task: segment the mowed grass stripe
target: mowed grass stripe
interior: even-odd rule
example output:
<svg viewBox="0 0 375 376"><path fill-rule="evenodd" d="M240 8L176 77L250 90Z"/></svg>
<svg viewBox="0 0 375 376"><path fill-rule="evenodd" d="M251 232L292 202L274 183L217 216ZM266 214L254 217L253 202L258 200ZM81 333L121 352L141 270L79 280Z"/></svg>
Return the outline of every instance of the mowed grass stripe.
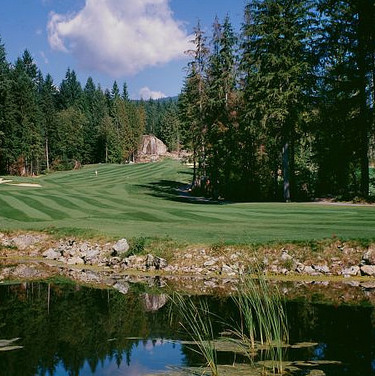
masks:
<svg viewBox="0 0 375 376"><path fill-rule="evenodd" d="M188 182L191 177L192 170L176 161L166 160L159 163L132 165L98 165L88 166L77 171L61 172L36 179L18 179L23 182L37 182L43 186L39 189L2 186L0 192L0 199L7 195L17 200L11 205L0 205L0 223L3 228L11 229L26 228L42 229L46 224L64 229L91 229L108 235L129 237L138 236L149 236L168 237L192 243L211 243L221 241L232 243L239 243L290 240L309 240L335 236L346 238L374 238L375 218L375 207L356 207L298 203L287 204L281 203L224 203L220 204L192 203L180 197L175 188Z"/></svg>
<svg viewBox="0 0 375 376"><path fill-rule="evenodd" d="M43 196L39 196L33 195L32 198L37 202L32 205L39 205L40 210L51 215L52 218L57 220L61 219L70 218L79 218L85 215L85 211L76 206L70 199L65 198L64 195L59 196L47 194ZM26 201L26 202L30 200L30 196L19 196L20 201L22 199Z"/></svg>
<svg viewBox="0 0 375 376"><path fill-rule="evenodd" d="M0 212L0 216L6 217L10 219L13 218L19 221L23 221L27 222L34 221L43 221L53 219L48 214L31 204L30 200L29 200L24 195L19 198L9 194L5 194L1 193ZM1 217L0 222L1 224Z"/></svg>

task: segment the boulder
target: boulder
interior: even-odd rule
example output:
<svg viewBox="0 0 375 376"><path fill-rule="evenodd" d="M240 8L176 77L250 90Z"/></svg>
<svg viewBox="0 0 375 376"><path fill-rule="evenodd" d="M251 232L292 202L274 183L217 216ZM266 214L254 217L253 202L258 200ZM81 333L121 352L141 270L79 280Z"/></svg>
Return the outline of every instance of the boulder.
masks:
<svg viewBox="0 0 375 376"><path fill-rule="evenodd" d="M361 272L363 275L370 276L374 277L375 275L375 265L365 265L361 266Z"/></svg>
<svg viewBox="0 0 375 376"><path fill-rule="evenodd" d="M325 274L329 273L330 271L329 267L326 265L312 265L313 269L320 273Z"/></svg>
<svg viewBox="0 0 375 376"><path fill-rule="evenodd" d="M144 155L150 156L154 155L158 156L163 155L167 153L167 147L161 140L156 137L152 135L144 135L142 138L141 146L140 146L138 154L141 155L146 156Z"/></svg>
<svg viewBox="0 0 375 376"><path fill-rule="evenodd" d="M15 246L20 250L24 250L33 245L41 241L43 237L40 235L33 235L28 234L24 235L19 235L11 239L11 244Z"/></svg>
<svg viewBox="0 0 375 376"><path fill-rule="evenodd" d="M72 257L67 259L66 262L69 265L79 265L84 264L84 260L80 257L79 257L75 256L77 257Z"/></svg>
<svg viewBox="0 0 375 376"><path fill-rule="evenodd" d="M153 255L149 254L146 256L145 265L147 269L155 267L155 257Z"/></svg>
<svg viewBox="0 0 375 376"><path fill-rule="evenodd" d="M143 296L144 300L144 304L146 311L151 312L156 312L166 304L168 300L168 296L166 294L154 295L153 295L146 293Z"/></svg>
<svg viewBox="0 0 375 376"><path fill-rule="evenodd" d="M58 260L61 256L61 252L62 251L51 248L42 253L42 256L48 259L53 260Z"/></svg>
<svg viewBox="0 0 375 376"><path fill-rule="evenodd" d="M341 274L345 276L356 276L360 274L360 267L358 266L351 266L351 267L343 269Z"/></svg>
<svg viewBox="0 0 375 376"><path fill-rule="evenodd" d="M162 258L158 257L155 257L154 261L154 265L157 270L160 270L165 268L168 264L166 260Z"/></svg>
<svg viewBox="0 0 375 376"><path fill-rule="evenodd" d="M112 251L112 256L116 256L119 254L127 252L129 249L129 245L126 239L124 238L122 239L121 239L114 244L112 248L113 252Z"/></svg>
<svg viewBox="0 0 375 376"><path fill-rule="evenodd" d="M125 295L128 293L129 289L129 284L127 282L123 282L117 281L113 286L113 288L117 290L121 293Z"/></svg>
<svg viewBox="0 0 375 376"><path fill-rule="evenodd" d="M375 249L369 249L363 254L362 259L362 264L365 265L375 265Z"/></svg>

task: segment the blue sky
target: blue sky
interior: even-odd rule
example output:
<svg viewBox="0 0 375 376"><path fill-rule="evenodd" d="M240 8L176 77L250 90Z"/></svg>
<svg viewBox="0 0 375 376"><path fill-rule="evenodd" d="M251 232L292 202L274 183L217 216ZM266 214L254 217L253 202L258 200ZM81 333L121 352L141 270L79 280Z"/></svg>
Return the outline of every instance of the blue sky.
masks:
<svg viewBox="0 0 375 376"><path fill-rule="evenodd" d="M215 15L222 20L228 13L235 29L239 30L246 0L4 0L1 5L0 20L0 35L7 51L8 61L13 62L28 48L44 75L50 72L56 84L60 84L68 67L75 70L83 87L89 75L104 88L111 88L115 79L120 86L126 81L131 98L147 97L174 96L179 93L182 85L187 58L182 52L188 48L188 40L199 18L202 26L209 36Z"/></svg>

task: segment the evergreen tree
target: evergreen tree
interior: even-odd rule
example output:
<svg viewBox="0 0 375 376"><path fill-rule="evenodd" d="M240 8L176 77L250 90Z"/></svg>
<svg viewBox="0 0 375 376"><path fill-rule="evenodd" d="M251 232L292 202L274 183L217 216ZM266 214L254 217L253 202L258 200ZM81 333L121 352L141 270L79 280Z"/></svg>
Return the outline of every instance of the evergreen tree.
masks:
<svg viewBox="0 0 375 376"><path fill-rule="evenodd" d="M77 79L75 71L68 68L65 77L60 86L58 100L59 109L66 109L71 106L79 106L79 101L80 103L82 93L82 89L81 85Z"/></svg>
<svg viewBox="0 0 375 376"><path fill-rule="evenodd" d="M56 116L56 98L58 93L51 76L48 73L41 87L40 98L40 102L39 104L42 116L41 125L42 136L44 141L44 153L46 164L46 169L48 173L50 169L50 161L56 158L54 154L57 141L56 140L57 131Z"/></svg>
<svg viewBox="0 0 375 376"><path fill-rule="evenodd" d="M306 52L306 41L309 36L309 1L295 0L253 0L246 8L246 15L243 27L243 49L242 66L244 77L244 99L246 108L244 116L245 123L251 122L249 139L257 139L257 158L261 158L263 166L265 161L264 154L268 155L271 166L265 172L273 170L274 180L277 180L278 165L272 165L272 161L278 160L277 155L279 150L282 151L281 165L283 174L283 196L285 201L289 201L293 190L294 176L294 152L298 122L304 100L305 86L310 67ZM270 174L264 180L265 187L271 185ZM266 139L272 139L272 144L268 143ZM262 184L261 177L257 184Z"/></svg>
<svg viewBox="0 0 375 376"><path fill-rule="evenodd" d="M222 26L216 17L213 27L212 50L208 60L206 78L207 93L208 99L205 114L205 121L207 125L206 145L207 165L207 174L210 180L209 189L211 194L216 197L220 195L225 196L231 195L236 182L237 174L235 170L235 164L238 159L236 143L237 134L236 129L237 120L236 117L236 103L237 99L236 88L236 58L235 54L237 39L233 31L232 26L228 17L226 17Z"/></svg>

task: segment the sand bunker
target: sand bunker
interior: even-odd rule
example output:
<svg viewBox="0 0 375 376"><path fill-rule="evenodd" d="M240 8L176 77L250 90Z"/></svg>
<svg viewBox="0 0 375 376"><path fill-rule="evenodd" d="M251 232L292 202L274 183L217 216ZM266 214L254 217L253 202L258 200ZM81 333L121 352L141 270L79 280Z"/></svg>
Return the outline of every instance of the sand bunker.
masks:
<svg viewBox="0 0 375 376"><path fill-rule="evenodd" d="M26 183L8 183L6 184L14 186L29 187L41 187L41 185L40 184Z"/></svg>
<svg viewBox="0 0 375 376"><path fill-rule="evenodd" d="M40 184L28 183L12 183L12 180L6 180L2 178L0 178L0 184L5 184L14 186L25 187L41 187L41 185Z"/></svg>
<svg viewBox="0 0 375 376"><path fill-rule="evenodd" d="M2 178L0 178L0 184L3 184L11 182L13 180L6 180Z"/></svg>

